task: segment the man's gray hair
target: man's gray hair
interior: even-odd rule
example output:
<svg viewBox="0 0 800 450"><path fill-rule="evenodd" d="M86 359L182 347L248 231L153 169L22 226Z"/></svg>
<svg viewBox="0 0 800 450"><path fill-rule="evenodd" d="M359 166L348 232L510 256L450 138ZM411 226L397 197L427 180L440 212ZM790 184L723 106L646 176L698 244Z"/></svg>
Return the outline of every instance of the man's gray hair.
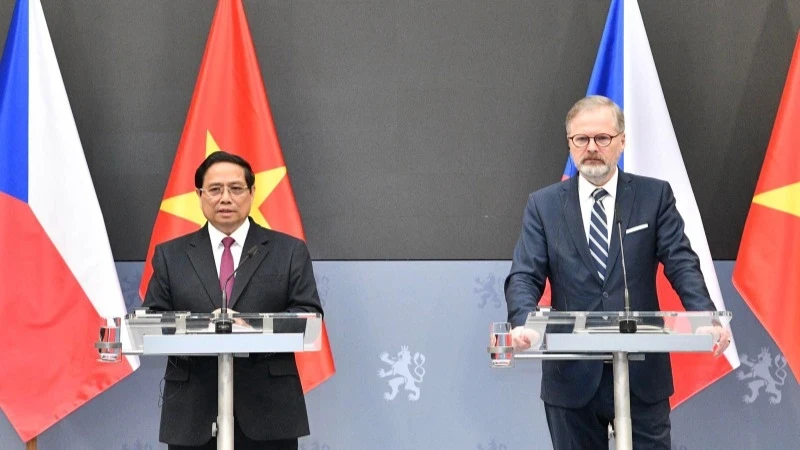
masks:
<svg viewBox="0 0 800 450"><path fill-rule="evenodd" d="M574 104L567 114L565 122L565 126L568 133L570 123L578 114L584 111L601 107L605 107L609 108L614 116L616 124L616 131L620 133L625 131L625 122L624 115L620 107L610 99L604 96L596 95L591 95L581 99Z"/></svg>

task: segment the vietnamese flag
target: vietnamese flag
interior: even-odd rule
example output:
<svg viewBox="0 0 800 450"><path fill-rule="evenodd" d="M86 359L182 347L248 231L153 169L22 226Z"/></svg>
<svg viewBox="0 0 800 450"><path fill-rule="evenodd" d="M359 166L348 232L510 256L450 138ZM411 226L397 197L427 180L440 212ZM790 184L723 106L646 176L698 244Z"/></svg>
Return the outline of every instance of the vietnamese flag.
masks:
<svg viewBox="0 0 800 450"><path fill-rule="evenodd" d="M800 278L800 171L800 160L797 155L797 148L800 137L800 38L799 34L771 137L746 223L733 273L733 284L783 353L796 378L800 379Z"/></svg>
<svg viewBox="0 0 800 450"><path fill-rule="evenodd" d="M151 259L157 244L197 230L207 222L198 204L194 184L194 171L210 153L223 149L228 152L240 155L250 163L256 175L256 188L250 215L259 225L305 239L301 221L279 143L244 9L241 0L219 0L212 24L187 118L151 238L139 291L143 299L152 273ZM298 367L304 391L308 392L334 374L335 370L326 331L323 324L321 352L296 353Z"/></svg>

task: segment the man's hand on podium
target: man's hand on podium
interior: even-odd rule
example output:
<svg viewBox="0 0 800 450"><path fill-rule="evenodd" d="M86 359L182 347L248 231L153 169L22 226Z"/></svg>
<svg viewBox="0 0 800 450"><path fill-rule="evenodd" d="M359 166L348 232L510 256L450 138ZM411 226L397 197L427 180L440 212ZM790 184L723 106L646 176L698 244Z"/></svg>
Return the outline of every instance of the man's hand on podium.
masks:
<svg viewBox="0 0 800 450"><path fill-rule="evenodd" d="M714 343L714 356L721 356L730 344L732 336L730 330L720 325L714 325L712 326L704 326L698 327L695 333L698 334L710 334Z"/></svg>
<svg viewBox="0 0 800 450"><path fill-rule="evenodd" d="M541 337L538 332L535 331L524 326L519 326L512 329L511 334L513 347L518 351L528 350L533 344L538 342Z"/></svg>
<svg viewBox="0 0 800 450"><path fill-rule="evenodd" d="M248 327L249 329L249 325L242 319L240 318L236 318L232 320L234 324L240 325L244 327ZM234 314L238 314L238 312L232 309L228 308L227 309L227 314L231 315ZM221 314L221 310L222 309L218 308L211 313L217 316Z"/></svg>

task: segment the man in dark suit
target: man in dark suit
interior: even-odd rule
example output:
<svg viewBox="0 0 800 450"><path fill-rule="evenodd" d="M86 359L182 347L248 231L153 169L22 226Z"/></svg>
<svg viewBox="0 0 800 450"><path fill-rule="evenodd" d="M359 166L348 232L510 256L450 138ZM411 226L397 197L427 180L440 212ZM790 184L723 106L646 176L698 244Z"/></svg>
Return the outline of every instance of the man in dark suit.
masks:
<svg viewBox="0 0 800 450"><path fill-rule="evenodd" d="M622 311L624 287L617 222L621 221L632 311L657 311L656 275L659 262L663 264L666 275L687 311L715 310L705 284L698 258L691 248L669 184L660 180L624 173L616 167L625 145L624 117L620 108L609 99L601 96L591 96L578 101L570 110L566 119L567 140L571 155L580 175L531 193L524 214L522 231L514 251L512 267L504 285L514 346L520 350L528 349L539 337L523 326L529 313L536 308L549 277L553 309L564 311ZM610 365L599 361L544 361L541 393L554 449L608 449L607 428L614 418L613 375ZM648 354L644 362L630 362L631 411L634 449L667 449L671 448L668 398L674 391L669 354ZM720 326L709 330L717 341L716 355L721 354L731 341L729 331Z"/></svg>
<svg viewBox="0 0 800 450"><path fill-rule="evenodd" d="M195 174L195 184L202 211L208 222L199 230L157 246L152 260L154 273L147 290L144 306L163 311L211 312L221 306L225 273L238 266L243 255L258 247L254 255L242 265L229 285L229 307L239 312L301 312L322 313L309 254L303 241L259 226L248 217L253 201L255 176L249 164L238 156L219 151L212 154L199 166ZM234 438L236 449L298 449L298 437L310 434L307 413L294 353L252 354L247 358L234 358ZM216 439L212 439L211 431L217 415L217 357L170 357L166 368L160 432L160 440L168 444L170 450L189 449L216 449Z"/></svg>

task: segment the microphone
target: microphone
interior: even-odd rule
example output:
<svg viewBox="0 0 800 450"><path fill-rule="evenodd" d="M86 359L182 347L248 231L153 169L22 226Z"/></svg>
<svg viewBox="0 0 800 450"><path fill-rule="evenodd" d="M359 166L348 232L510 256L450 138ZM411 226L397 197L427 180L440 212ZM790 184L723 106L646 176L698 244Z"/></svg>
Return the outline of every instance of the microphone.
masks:
<svg viewBox="0 0 800 450"><path fill-rule="evenodd" d="M617 216L618 234L619 234L620 248L622 263L624 286L624 307L625 317L619 320L619 332L627 334L632 333L636 333L637 329L636 319L630 318L630 302L627 278L627 275L622 235L621 220L615 212L615 216Z"/></svg>
<svg viewBox="0 0 800 450"><path fill-rule="evenodd" d="M227 334L232 332L232 320L228 317L227 310L228 299L227 296L227 284L233 279L235 275L243 266L245 262L256 254L259 246L255 245L248 251L240 261L238 266L224 282L222 292L222 306L220 310L220 317L215 324L215 333L222 334Z"/></svg>

